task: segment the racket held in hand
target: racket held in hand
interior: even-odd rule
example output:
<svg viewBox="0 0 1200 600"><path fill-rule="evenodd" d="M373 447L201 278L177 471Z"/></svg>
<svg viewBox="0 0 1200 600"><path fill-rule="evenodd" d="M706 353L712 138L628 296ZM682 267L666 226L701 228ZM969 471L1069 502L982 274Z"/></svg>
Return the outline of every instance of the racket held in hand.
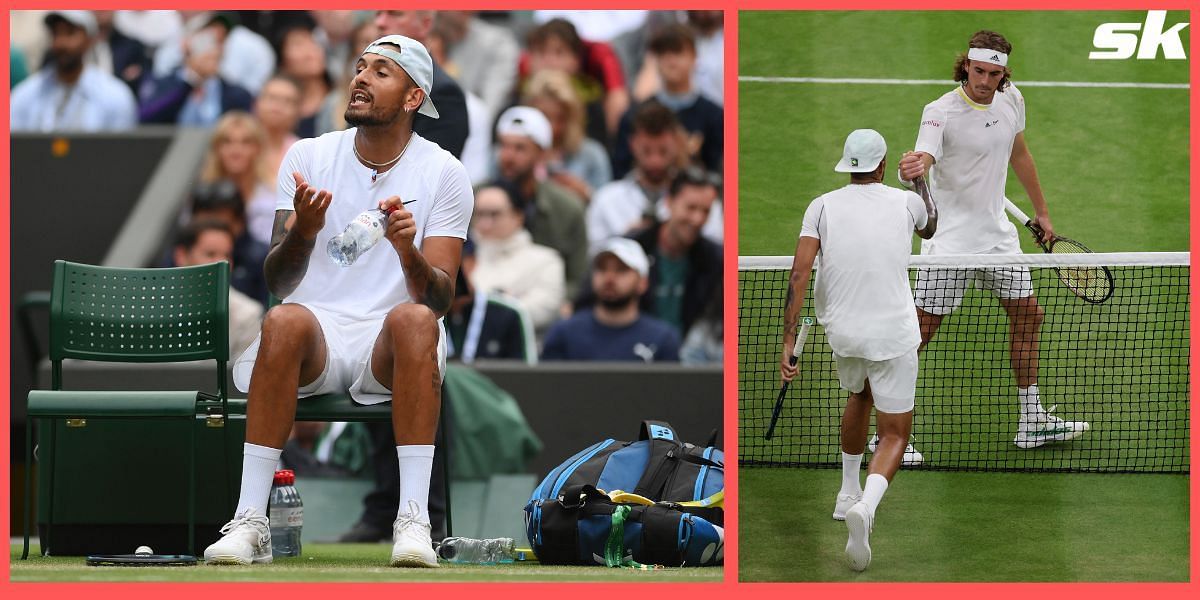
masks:
<svg viewBox="0 0 1200 600"><path fill-rule="evenodd" d="M813 317L805 317L797 335L792 354L789 361L792 366L796 365L803 348L809 329L814 322ZM783 382L779 391L768 428L765 435L765 440L770 440L772 436L783 406L783 402L790 382Z"/></svg>
<svg viewBox="0 0 1200 600"><path fill-rule="evenodd" d="M1054 267L1060 280L1069 290L1084 301L1094 304L1099 304L1108 300L1114 292L1115 280L1111 271L1106 266L1080 266L1076 267ZM1053 240L1045 241L1045 233L1039 225L1031 219L1006 197L1005 202L1007 211L1015 218L1020 221L1033 233L1038 244L1046 253L1059 254L1085 254L1093 252L1081 243L1072 239L1056 235Z"/></svg>

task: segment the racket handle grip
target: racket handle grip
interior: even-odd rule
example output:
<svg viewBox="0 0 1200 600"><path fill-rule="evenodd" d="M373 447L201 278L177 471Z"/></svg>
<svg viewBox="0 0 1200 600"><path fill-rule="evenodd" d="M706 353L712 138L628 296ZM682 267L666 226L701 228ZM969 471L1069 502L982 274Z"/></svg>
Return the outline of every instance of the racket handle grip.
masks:
<svg viewBox="0 0 1200 600"><path fill-rule="evenodd" d="M795 365L801 353L812 323L811 322L811 318L805 318L797 334L795 342L792 351L791 364Z"/></svg>
<svg viewBox="0 0 1200 600"><path fill-rule="evenodd" d="M1004 199L1005 209L1015 218L1023 224L1028 225L1033 222L1026 213L1025 213L1010 200L1006 196Z"/></svg>

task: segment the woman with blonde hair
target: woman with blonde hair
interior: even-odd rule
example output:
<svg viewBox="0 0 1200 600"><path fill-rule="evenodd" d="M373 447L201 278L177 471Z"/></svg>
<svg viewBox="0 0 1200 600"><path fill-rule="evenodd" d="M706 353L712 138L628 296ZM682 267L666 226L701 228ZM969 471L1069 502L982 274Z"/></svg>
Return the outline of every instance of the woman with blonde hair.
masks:
<svg viewBox="0 0 1200 600"><path fill-rule="evenodd" d="M276 203L273 188L275 176L271 171L265 156L267 137L265 130L254 116L243 111L230 111L221 117L214 129L209 148L199 179L207 184L223 179L233 180L244 200L247 229L253 238L265 244L269 244Z"/></svg>
<svg viewBox="0 0 1200 600"><path fill-rule="evenodd" d="M562 71L542 70L534 74L527 83L522 100L523 104L536 108L546 116L552 127L552 144L547 163L550 178L580 195L585 201L589 200L594 190L612 180L610 160L603 146L597 141L586 136L585 107L569 76Z"/></svg>

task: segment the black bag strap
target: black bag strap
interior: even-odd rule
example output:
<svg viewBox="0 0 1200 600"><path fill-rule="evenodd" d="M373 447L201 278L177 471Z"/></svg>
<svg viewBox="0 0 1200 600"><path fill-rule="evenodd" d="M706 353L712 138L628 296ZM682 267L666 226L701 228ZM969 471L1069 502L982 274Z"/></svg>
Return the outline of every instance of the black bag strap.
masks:
<svg viewBox="0 0 1200 600"><path fill-rule="evenodd" d="M642 524L642 542L640 551L633 559L645 564L658 564L672 566L682 565L684 557L684 550L678 542L680 533L679 529L681 520L686 528L691 526L679 511L664 505L642 506L637 518Z"/></svg>
<svg viewBox="0 0 1200 600"><path fill-rule="evenodd" d="M723 463L715 461L711 459L703 457L702 454L693 454L685 451L677 454L676 458L682 461L702 466L706 466L714 468L724 468Z"/></svg>
<svg viewBox="0 0 1200 600"><path fill-rule="evenodd" d="M676 442L683 443L672 426L665 421L643 420L639 432L639 440L663 439L672 440Z"/></svg>
<svg viewBox="0 0 1200 600"><path fill-rule="evenodd" d="M649 440L649 454L646 467L633 492L654 501L659 501L666 484L678 466L678 462L672 458L682 452L682 444L677 441L660 438Z"/></svg>

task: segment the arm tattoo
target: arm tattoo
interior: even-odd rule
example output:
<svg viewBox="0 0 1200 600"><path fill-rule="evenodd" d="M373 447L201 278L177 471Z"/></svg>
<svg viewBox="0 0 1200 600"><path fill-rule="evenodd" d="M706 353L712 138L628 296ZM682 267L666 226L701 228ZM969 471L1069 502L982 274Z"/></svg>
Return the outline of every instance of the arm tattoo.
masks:
<svg viewBox="0 0 1200 600"><path fill-rule="evenodd" d="M923 200L927 214L927 223L925 227L917 230L918 236L924 239L931 239L935 233L937 228L938 214L937 208L926 180L923 179L916 183L915 188Z"/></svg>
<svg viewBox="0 0 1200 600"><path fill-rule="evenodd" d="M795 297L795 290L801 278L799 273L793 272L789 282L785 304L785 332L791 332L795 331L799 310L792 310L793 304Z"/></svg>
<svg viewBox="0 0 1200 600"><path fill-rule="evenodd" d="M294 292L305 275L316 240L305 240L298 234L287 229L286 224L293 211L279 210L276 214L273 229L271 249L264 263L264 274L270 292L278 298L282 299Z"/></svg>
<svg viewBox="0 0 1200 600"><path fill-rule="evenodd" d="M429 264L420 252L413 249L413 251L404 253L401 257L401 261L405 274L409 293L416 302L426 305L439 317L444 316L450 307L454 291L454 282L446 272Z"/></svg>

